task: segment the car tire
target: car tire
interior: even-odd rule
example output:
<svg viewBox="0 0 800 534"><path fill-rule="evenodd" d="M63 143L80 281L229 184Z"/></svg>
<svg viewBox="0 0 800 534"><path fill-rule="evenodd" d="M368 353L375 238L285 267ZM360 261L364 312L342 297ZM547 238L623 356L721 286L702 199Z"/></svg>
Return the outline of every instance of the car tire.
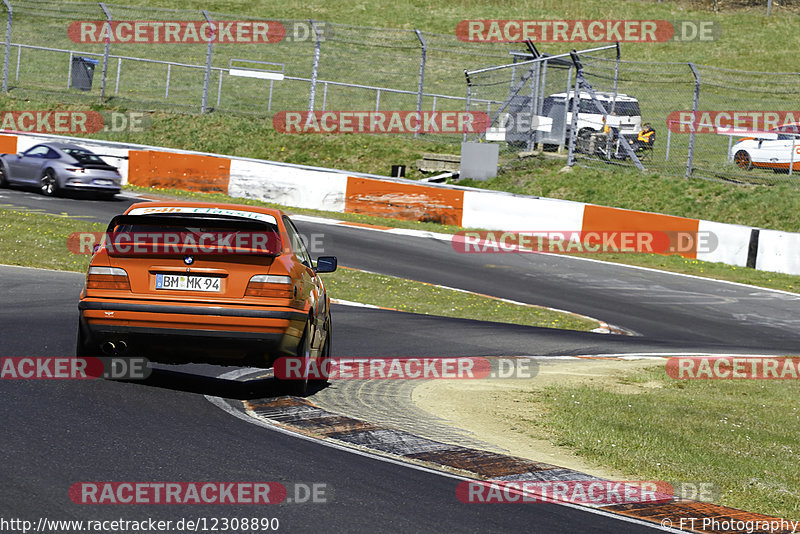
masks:
<svg viewBox="0 0 800 534"><path fill-rule="evenodd" d="M76 357L96 357L100 355L99 351L95 350L91 350L88 346L87 340L82 327L79 320L77 330Z"/></svg>
<svg viewBox="0 0 800 534"><path fill-rule="evenodd" d="M282 392L288 395L302 397L306 395L308 391L308 384L309 380L308 373L308 365L311 355L311 341L309 335L312 323L307 321L303 334L298 345L295 357L301 359L301 367L304 371L304 375L302 379L294 379L288 378L279 381L281 385Z"/></svg>
<svg viewBox="0 0 800 534"><path fill-rule="evenodd" d="M60 194L60 190L55 172L51 169L47 169L42 176L40 190L43 195L48 196L57 196Z"/></svg>
<svg viewBox="0 0 800 534"><path fill-rule="evenodd" d="M747 152L743 150L738 150L734 156L734 161L738 167L744 170L751 170L753 167L752 160L750 156Z"/></svg>
<svg viewBox="0 0 800 534"><path fill-rule="evenodd" d="M326 338L317 361L316 368L319 369L319 374L311 381L317 384L324 384L328 382L328 374L330 371L329 366L332 355L332 324L329 316L326 327Z"/></svg>
<svg viewBox="0 0 800 534"><path fill-rule="evenodd" d="M4 164L0 164L0 188L5 188L9 186L9 183L7 177L7 175Z"/></svg>

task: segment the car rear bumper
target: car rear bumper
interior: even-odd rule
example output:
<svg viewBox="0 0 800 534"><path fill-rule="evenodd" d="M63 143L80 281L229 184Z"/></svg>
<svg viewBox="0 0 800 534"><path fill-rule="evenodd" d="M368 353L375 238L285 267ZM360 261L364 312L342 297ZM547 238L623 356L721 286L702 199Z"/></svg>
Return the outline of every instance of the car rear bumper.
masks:
<svg viewBox="0 0 800 534"><path fill-rule="evenodd" d="M294 355L307 320L307 315L295 309L233 306L192 306L173 302L133 301L115 301L89 298L79 301L80 318L87 350L98 354L109 342L119 346L121 341L130 355L143 356L155 361L167 361L172 363L195 362L226 364L245 364L268 367L277 357Z"/></svg>
<svg viewBox="0 0 800 534"><path fill-rule="evenodd" d="M63 188L67 190L80 191L86 191L115 193L119 193L121 190L121 186L117 184L105 185L100 185L92 183L74 182L64 182Z"/></svg>

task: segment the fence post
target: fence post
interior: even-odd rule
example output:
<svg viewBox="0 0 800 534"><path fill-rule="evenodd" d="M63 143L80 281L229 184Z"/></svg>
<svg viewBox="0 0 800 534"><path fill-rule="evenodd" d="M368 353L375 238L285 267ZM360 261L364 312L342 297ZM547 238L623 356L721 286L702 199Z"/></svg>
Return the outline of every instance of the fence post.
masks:
<svg viewBox="0 0 800 534"><path fill-rule="evenodd" d="M619 42L616 42L616 57L614 74L613 93L613 97L611 107L611 113L614 114L615 112L616 99L618 95L618 86L619 72L621 53L620 49Z"/></svg>
<svg viewBox="0 0 800 534"><path fill-rule="evenodd" d="M531 121L533 121L533 116L537 114L538 103L539 87L541 72L541 63L536 63L534 66L534 74L531 78L531 88L529 110ZM530 152L533 148L535 142L536 130L532 129L528 132L528 137L526 145L526 150Z"/></svg>
<svg viewBox="0 0 800 534"><path fill-rule="evenodd" d="M567 165L571 167L575 165L575 145L577 137L577 132L578 114L581 84L582 80L582 67L579 59L577 53L572 52L571 57L575 66L576 71L575 84L572 102L570 136L568 147L568 160ZM567 106L569 106L569 91L567 94Z"/></svg>
<svg viewBox="0 0 800 534"><path fill-rule="evenodd" d="M315 104L315 97L320 57L321 38L315 22L312 18L310 21L311 28L315 35L315 45L310 89L309 102L309 116L314 112Z"/></svg>
<svg viewBox="0 0 800 534"><path fill-rule="evenodd" d="M767 0L767 5L766 16L769 17L771 13L772 4L772 0Z"/></svg>
<svg viewBox="0 0 800 534"><path fill-rule="evenodd" d="M3 79L2 91L5 93L8 89L8 77L10 58L10 45L12 28L13 8L8 0L3 0L8 12L6 33L5 52L4 58Z"/></svg>
<svg viewBox="0 0 800 534"><path fill-rule="evenodd" d="M421 51L418 86L417 105L416 110L419 115L422 109L424 85L424 77L426 65L427 45L425 40L419 30L415 29L414 31L421 45ZM418 137L420 132L416 131L415 130L414 137Z"/></svg>
<svg viewBox="0 0 800 534"><path fill-rule="evenodd" d="M564 116L560 138L559 149L559 153L562 153L564 148L564 141L566 137L567 125L567 118L569 111L569 92L572 86L572 73L574 67L570 66L567 73L567 77L566 92L567 98L565 99L564 112Z"/></svg>
<svg viewBox="0 0 800 534"><path fill-rule="evenodd" d="M201 114L207 113L208 94L210 82L212 57L213 51L213 42L215 38L216 30L215 24L212 21L207 10L202 10L202 13L209 25L211 31L208 42L205 74L201 108Z"/></svg>
<svg viewBox="0 0 800 534"><path fill-rule="evenodd" d="M695 85L693 98L692 119L689 142L687 160L686 178L690 179L692 172L693 154L694 150L695 136L695 130L697 119L696 114L698 110L699 106L700 80L700 76L698 71L693 63L689 61L688 65L692 72L695 78Z"/></svg>
<svg viewBox="0 0 800 534"><path fill-rule="evenodd" d="M104 3L100 2L99 5L103 11L107 19L108 29L106 36L104 51L102 75L101 83L100 104L102 105L104 102L105 91L107 80L108 61L110 50L110 37L112 33L111 22L112 24L112 17L110 12L107 8ZM70 69L72 69L72 65L70 65Z"/></svg>
<svg viewBox="0 0 800 534"><path fill-rule="evenodd" d="M466 78L467 84L467 91L465 104L467 113L470 111L472 95L472 85L470 76L468 71L465 68L464 73ZM465 143L467 140L467 133L465 128L462 139Z"/></svg>

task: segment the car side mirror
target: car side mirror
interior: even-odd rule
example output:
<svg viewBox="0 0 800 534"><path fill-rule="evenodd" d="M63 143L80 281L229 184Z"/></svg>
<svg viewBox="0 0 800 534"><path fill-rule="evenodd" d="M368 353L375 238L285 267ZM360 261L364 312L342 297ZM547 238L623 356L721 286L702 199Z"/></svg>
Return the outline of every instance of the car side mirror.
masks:
<svg viewBox="0 0 800 534"><path fill-rule="evenodd" d="M318 273L324 273L333 272L337 269L338 263L336 256L322 256L317 259L316 264L314 271Z"/></svg>

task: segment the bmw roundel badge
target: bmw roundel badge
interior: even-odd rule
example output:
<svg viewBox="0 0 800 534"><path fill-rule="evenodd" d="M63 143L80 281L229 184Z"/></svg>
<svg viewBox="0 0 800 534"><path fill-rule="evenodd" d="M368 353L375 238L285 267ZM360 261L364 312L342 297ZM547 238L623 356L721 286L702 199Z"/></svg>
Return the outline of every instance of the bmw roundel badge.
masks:
<svg viewBox="0 0 800 534"><path fill-rule="evenodd" d="M194 259L193 256L189 255L188 255L184 257L184 262L186 265L190 265L194 263Z"/></svg>

